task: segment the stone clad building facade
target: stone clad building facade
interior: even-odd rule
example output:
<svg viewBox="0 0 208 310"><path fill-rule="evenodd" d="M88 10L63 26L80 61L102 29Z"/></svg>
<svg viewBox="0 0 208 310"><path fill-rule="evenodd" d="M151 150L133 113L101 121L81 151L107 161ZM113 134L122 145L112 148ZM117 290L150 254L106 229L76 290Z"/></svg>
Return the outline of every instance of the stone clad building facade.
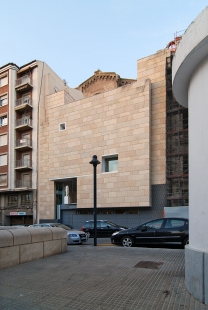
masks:
<svg viewBox="0 0 208 310"><path fill-rule="evenodd" d="M174 51L168 47L137 61L137 79L121 78L116 72L103 72L99 70L75 89L70 88L46 63L34 61L21 67L11 63L0 68L0 174L0 221L5 225L25 225L46 221L60 221L80 229L84 221L93 218L93 169L89 163L93 155L97 155L101 163L97 168L97 207L98 219L106 219L125 226L132 227L152 218L161 217L164 206L188 206L188 158L187 147L188 133L187 110L179 105L175 100L172 93L172 60Z"/></svg>
<svg viewBox="0 0 208 310"><path fill-rule="evenodd" d="M79 229L84 221L93 217L93 172L92 167L89 163L95 153L101 163L97 168L97 198L98 218L110 220L128 226L132 226L150 218L162 216L162 210L166 205L166 74L165 69L166 59L170 54L170 49L164 49L151 56L145 58L138 61L138 80L122 79L115 73L104 73L99 70L93 76L78 87L83 93L86 98L70 102L70 98L64 90L47 96L45 106L45 118L40 125L40 130L39 195L38 220L58 219ZM69 189L69 195L66 196L66 185Z"/></svg>

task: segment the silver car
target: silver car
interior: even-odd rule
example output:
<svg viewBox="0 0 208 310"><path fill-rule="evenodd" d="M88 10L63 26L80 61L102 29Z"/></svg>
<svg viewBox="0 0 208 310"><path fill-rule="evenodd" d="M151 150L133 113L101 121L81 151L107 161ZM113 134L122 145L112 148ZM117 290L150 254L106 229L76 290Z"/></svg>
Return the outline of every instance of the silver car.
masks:
<svg viewBox="0 0 208 310"><path fill-rule="evenodd" d="M82 244L82 243L87 241L88 240L88 236L82 231L81 231L74 229L70 226L69 225L67 226L63 224L59 223L43 223L39 224L36 224L28 226L31 227L55 227L62 228L66 230L67 230L67 244Z"/></svg>

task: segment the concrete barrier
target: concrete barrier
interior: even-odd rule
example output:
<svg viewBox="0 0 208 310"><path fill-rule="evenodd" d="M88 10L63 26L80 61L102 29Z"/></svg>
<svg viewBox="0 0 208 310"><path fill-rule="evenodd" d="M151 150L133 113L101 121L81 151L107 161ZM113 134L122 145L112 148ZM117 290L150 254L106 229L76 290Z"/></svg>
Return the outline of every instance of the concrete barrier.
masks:
<svg viewBox="0 0 208 310"><path fill-rule="evenodd" d="M56 228L50 227L46 228L26 227L21 228L5 226L0 226L0 269L1 269L27 262L66 252L67 252L67 231L61 228Z"/></svg>

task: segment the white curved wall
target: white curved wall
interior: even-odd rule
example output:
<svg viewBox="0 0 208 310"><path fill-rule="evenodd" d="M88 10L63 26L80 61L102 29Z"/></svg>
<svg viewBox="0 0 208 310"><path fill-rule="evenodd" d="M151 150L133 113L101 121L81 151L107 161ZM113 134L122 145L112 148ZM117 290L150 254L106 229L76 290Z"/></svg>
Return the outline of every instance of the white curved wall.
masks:
<svg viewBox="0 0 208 310"><path fill-rule="evenodd" d="M208 251L208 172L208 56L197 68L194 72L189 83L188 94L189 116L189 174L190 178L189 187L190 208L189 212L190 228L190 246L195 249L203 251Z"/></svg>
<svg viewBox="0 0 208 310"><path fill-rule="evenodd" d="M189 219L190 223L189 228L189 244L185 249L185 284L188 291L203 302L208 304L208 209L208 6L199 15L189 27L183 37L176 51L173 62L173 92L176 99L180 104L189 108Z"/></svg>
<svg viewBox="0 0 208 310"><path fill-rule="evenodd" d="M189 80L192 73L208 54L208 7L206 7L189 26L178 45L173 61L173 69L172 73L173 85L173 92L176 99L180 104L187 107L188 105L188 94Z"/></svg>

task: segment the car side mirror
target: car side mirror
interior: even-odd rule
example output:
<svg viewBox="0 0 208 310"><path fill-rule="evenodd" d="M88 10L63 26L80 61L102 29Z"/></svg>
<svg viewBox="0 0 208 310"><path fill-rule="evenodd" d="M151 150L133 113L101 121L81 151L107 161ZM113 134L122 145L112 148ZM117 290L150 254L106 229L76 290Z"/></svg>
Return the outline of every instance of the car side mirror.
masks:
<svg viewBox="0 0 208 310"><path fill-rule="evenodd" d="M147 231L147 228L142 228L141 231L143 232Z"/></svg>

